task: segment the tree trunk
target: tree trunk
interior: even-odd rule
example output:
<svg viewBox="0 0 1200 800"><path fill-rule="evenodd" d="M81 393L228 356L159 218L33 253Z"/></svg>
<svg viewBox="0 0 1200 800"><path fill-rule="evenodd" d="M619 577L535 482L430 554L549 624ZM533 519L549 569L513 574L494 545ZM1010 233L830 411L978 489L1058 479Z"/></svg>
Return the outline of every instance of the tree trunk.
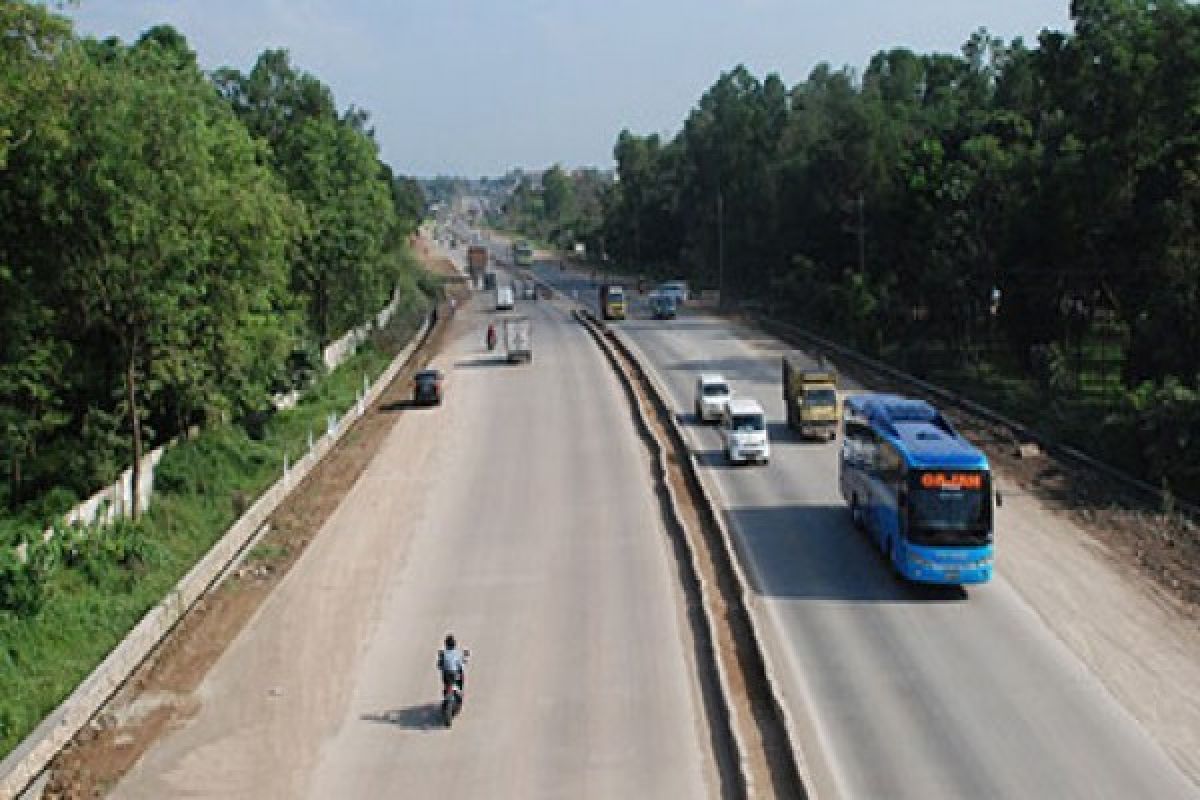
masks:
<svg viewBox="0 0 1200 800"><path fill-rule="evenodd" d="M126 387L132 435L131 498L130 517L135 520L139 517L139 491L141 476L141 461L143 444L137 402L136 354L137 348L135 336L129 348L126 373Z"/></svg>
<svg viewBox="0 0 1200 800"><path fill-rule="evenodd" d="M21 456L15 449L11 458L10 473L10 490L9 505L10 509L14 509L18 506L22 499L21 494L22 473L21 464Z"/></svg>

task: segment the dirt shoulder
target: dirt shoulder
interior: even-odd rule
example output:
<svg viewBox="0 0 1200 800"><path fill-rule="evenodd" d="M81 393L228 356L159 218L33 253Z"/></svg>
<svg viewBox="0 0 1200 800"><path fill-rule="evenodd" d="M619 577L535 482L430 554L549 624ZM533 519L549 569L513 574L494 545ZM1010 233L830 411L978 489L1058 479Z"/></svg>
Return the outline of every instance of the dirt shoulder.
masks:
<svg viewBox="0 0 1200 800"><path fill-rule="evenodd" d="M454 321L453 304L443 303L430 336L362 418L293 491L270 518L270 530L231 577L199 601L164 642L133 675L127 684L52 762L43 798L75 799L99 797L112 787L164 732L189 717L196 710L193 694L206 674L304 552L375 455L407 403L411 378L440 350ZM420 239L413 246L425 269L447 277L459 276L451 262ZM461 307L465 289L450 284L448 294Z"/></svg>

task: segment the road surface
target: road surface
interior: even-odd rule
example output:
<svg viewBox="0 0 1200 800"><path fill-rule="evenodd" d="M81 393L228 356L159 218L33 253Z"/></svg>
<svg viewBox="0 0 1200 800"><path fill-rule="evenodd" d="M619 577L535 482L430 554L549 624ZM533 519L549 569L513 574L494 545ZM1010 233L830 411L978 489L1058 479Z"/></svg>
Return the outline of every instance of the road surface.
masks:
<svg viewBox="0 0 1200 800"><path fill-rule="evenodd" d="M714 795L715 781L673 562L650 484L649 463L611 370L581 327L548 303L518 303L534 321L534 361L528 365L505 365L482 349L487 293L477 293L474 307L460 312L457 337L435 364L447 373L445 405L436 409L404 410L378 455L295 567L209 674L198 694L196 716L156 744L112 792L117 798L209 797L690 798ZM433 662L443 634L452 629L471 653L465 710L451 731L437 722L439 679Z"/></svg>
<svg viewBox="0 0 1200 800"><path fill-rule="evenodd" d="M1200 712L1193 688L1200 685L1194 629L1183 631L1189 646L1176 653L1159 641L1143 654L1131 649L1148 635L1170 636L1167 630L1146 631L1159 617L1153 608L1132 615L1109 607L1111 597L1126 597L1096 556L1083 552L1079 542L1058 542L1024 500L998 511L998 579L970 589L919 587L897 581L863 534L854 530L836 484L838 445L802 443L786 430L780 383L780 355L791 350L775 340L711 316L686 312L674 321L653 321L635 302L635 319L613 324L669 390L669 399L718 494L753 581L758 613L772 637L766 648L781 677L786 703L798 721L817 796L863 798L1185 798L1200 793L1143 725L1150 722L1179 762L1193 767L1200 740ZM736 391L761 401L770 419L773 458L769 467L727 468L716 431L696 424L692 414L694 377L701 371L723 372ZM1053 598L1035 609L1026 598L1043 590L1027 581L1030 574L1076 589L1095 604L1074 617L1046 618L1071 604L1070 597ZM595 309L594 283L544 263L538 274ZM1117 686L1124 685L1144 719L1136 719L1091 670L1104 665ZM1068 648L1076 625L1114 625ZM1097 666L1096 654L1112 660Z"/></svg>

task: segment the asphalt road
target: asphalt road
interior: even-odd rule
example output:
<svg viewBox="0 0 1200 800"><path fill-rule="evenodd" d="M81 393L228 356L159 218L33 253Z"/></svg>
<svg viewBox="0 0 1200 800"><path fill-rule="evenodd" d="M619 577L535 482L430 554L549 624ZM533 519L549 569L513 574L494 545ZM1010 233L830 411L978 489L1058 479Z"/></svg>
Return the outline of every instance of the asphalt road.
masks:
<svg viewBox="0 0 1200 800"><path fill-rule="evenodd" d="M766 648L782 679L785 702L796 718L818 796L865 798L1196 798L1198 789L1013 587L1005 572L1018 565L1005 541L1005 511L998 513L998 577L987 585L967 589L919 587L897 581L863 534L854 531L836 485L838 444L805 444L786 431L778 362L785 345L710 316L685 313L672 322L634 319L614 324L664 384L702 465L716 487L754 585L757 611L773 636ZM773 458L769 467L725 467L718 434L692 420L693 380L701 370L723 373L737 392L757 397L769 416ZM540 265L539 275L595 308L593 284L551 265ZM1087 569L1087 564L1062 563L1061 570Z"/></svg>
<svg viewBox="0 0 1200 800"><path fill-rule="evenodd" d="M195 718L160 740L112 793L117 797L336 797L691 798L714 795L715 780L672 559L650 484L648 462L615 379L583 328L548 303L521 302L516 309L534 319L534 361L510 366L483 350L486 293L477 293L475 307L459 311L458 336L435 364L448 373L443 407L403 411L387 442L304 556L214 668L198 693ZM439 679L433 662L443 634L452 630L471 652L465 709L450 731L438 721Z"/></svg>

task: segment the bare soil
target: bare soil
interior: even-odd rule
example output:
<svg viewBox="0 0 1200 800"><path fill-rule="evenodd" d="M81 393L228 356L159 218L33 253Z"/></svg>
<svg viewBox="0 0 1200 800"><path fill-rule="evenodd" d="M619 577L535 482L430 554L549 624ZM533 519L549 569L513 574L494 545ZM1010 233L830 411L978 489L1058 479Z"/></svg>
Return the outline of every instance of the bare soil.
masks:
<svg viewBox="0 0 1200 800"><path fill-rule="evenodd" d="M231 577L200 600L108 704L51 763L43 797L53 800L79 800L104 796L163 733L194 714L193 693L206 674L297 560L369 464L408 401L411 377L441 349L456 306L462 306L466 288L448 281L448 301L439 307L437 320L429 336L372 407L276 510L270 521L270 531ZM452 279L461 277L450 261L435 254L424 240L416 239L413 246L425 269ZM383 343L393 356L401 350L406 342Z"/></svg>

